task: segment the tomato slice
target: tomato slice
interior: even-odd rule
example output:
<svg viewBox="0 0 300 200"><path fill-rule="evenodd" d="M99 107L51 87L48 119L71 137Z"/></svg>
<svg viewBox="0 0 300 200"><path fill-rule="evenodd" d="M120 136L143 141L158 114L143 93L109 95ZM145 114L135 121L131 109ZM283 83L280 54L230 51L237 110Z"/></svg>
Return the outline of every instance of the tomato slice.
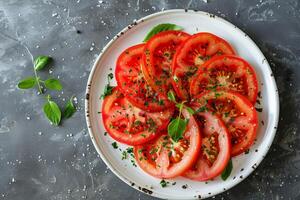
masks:
<svg viewBox="0 0 300 200"><path fill-rule="evenodd" d="M163 111L159 112L147 112L140 109L132 105L124 96L117 87L113 89L113 91L111 95L105 97L102 107L102 116L104 125L107 131L111 137L120 142L130 145L139 145L147 142L153 139L158 136L160 131L164 130L167 126L170 119L173 113L173 109L167 109Z"/></svg>
<svg viewBox="0 0 300 200"><path fill-rule="evenodd" d="M159 93L166 95L169 90L173 88L170 80L171 78L171 74L170 72L172 60L178 46L190 36L190 35L184 32L180 31L164 31L153 36L146 44L144 51L142 70L146 80L150 85L153 89Z"/></svg>
<svg viewBox="0 0 300 200"><path fill-rule="evenodd" d="M236 92L228 91L222 91L218 90L216 91L207 91L201 94L196 96L192 101L192 107L196 110L200 111L209 110L214 113L221 117L225 124L231 136L231 140L232 148L231 155L235 156L240 154L249 148L253 143L255 139L258 125L258 119L256 111L253 105L247 98Z"/></svg>
<svg viewBox="0 0 300 200"><path fill-rule="evenodd" d="M147 173L155 177L162 178L172 178L178 176L182 174L192 166L196 160L200 149L201 138L198 126L193 116L192 116L185 110L183 110L183 116L189 120L183 139L181 139L177 142L172 141L168 135L166 134L163 135L156 140L146 144L147 145L141 145L134 147L134 151L135 157L139 166Z"/></svg>
<svg viewBox="0 0 300 200"><path fill-rule="evenodd" d="M172 77L173 75L172 83L175 90L178 96L183 99L188 99L189 97L190 78L195 74L199 67L203 65L209 59L216 55L231 54L235 54L233 48L223 39L217 36L210 33L202 32L193 35L182 44L177 50L173 60L172 67Z"/></svg>
<svg viewBox="0 0 300 200"><path fill-rule="evenodd" d="M116 78L119 88L129 101L135 106L147 111L160 111L166 108L173 106L173 103L168 100L166 96L156 93L146 82L143 75L141 70L142 58L144 48L145 44L140 44L131 47L122 52L117 61L116 70L115 75L116 73Z"/></svg>
<svg viewBox="0 0 300 200"><path fill-rule="evenodd" d="M230 159L231 147L230 140L230 136L228 132L226 127L220 118L210 112L202 112L195 115L200 128L200 130L203 135L201 147L201 151L198 157L196 164L189 170L184 174L184 176L191 179L200 181L204 181L212 179L221 174L227 165Z"/></svg>
<svg viewBox="0 0 300 200"><path fill-rule="evenodd" d="M217 89L228 90L232 90L237 92L245 96L255 105L258 91L258 85L256 77L255 72L251 66L244 60L236 56L230 55L224 55L222 56L218 56L208 61L202 66L198 70L197 75L191 79L190 90L191 96L194 96L206 90L213 90Z"/></svg>

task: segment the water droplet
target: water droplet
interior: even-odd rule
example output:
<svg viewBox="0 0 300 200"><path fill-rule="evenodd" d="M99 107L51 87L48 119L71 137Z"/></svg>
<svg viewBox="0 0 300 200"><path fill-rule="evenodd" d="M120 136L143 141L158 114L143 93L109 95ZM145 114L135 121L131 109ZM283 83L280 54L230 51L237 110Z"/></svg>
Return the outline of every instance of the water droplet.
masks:
<svg viewBox="0 0 300 200"><path fill-rule="evenodd" d="M38 133L39 136L43 135L43 134L40 130Z"/></svg>
<svg viewBox="0 0 300 200"><path fill-rule="evenodd" d="M57 17L58 15L58 13L54 13L53 12L52 17Z"/></svg>

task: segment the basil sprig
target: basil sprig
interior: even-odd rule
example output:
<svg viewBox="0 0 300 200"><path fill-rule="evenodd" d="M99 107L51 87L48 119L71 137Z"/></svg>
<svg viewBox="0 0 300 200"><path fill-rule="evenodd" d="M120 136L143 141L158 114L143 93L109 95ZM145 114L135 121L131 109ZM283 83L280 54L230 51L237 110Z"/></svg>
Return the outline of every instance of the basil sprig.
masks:
<svg viewBox="0 0 300 200"><path fill-rule="evenodd" d="M182 110L183 108L187 109L188 112L193 115L195 112L193 109L183 104L187 103L184 101L180 103L179 104L176 100L175 94L171 91L169 91L167 95L168 95L168 99L173 102L176 103L176 106L179 110L179 115L169 123L168 128L168 134L172 139L174 142L178 142L179 140L183 138L183 135L188 124L188 119L183 119L181 118Z"/></svg>
<svg viewBox="0 0 300 200"><path fill-rule="evenodd" d="M182 30L183 28L175 24L167 23L162 23L164 24L159 24L151 29L146 36L143 41L143 42L147 42L150 38L158 33L169 30Z"/></svg>
<svg viewBox="0 0 300 200"><path fill-rule="evenodd" d="M36 85L40 94L44 93L43 87L44 87L50 90L55 90L59 91L63 89L63 87L61 83L58 79L53 78L49 78L45 80L43 80L38 76L37 71L39 71L45 68L52 60L52 58L44 55L39 55L34 61L33 72L34 70L34 76L28 77L24 79L19 81L17 87L21 89L29 89L35 87ZM47 100L43 107L43 110L45 115L52 124L57 126L61 123L62 113L57 103L52 100L50 95L47 95ZM64 118L68 118L72 116L76 110L76 109L73 103L73 97L71 97L71 98L67 103L64 110L63 115Z"/></svg>

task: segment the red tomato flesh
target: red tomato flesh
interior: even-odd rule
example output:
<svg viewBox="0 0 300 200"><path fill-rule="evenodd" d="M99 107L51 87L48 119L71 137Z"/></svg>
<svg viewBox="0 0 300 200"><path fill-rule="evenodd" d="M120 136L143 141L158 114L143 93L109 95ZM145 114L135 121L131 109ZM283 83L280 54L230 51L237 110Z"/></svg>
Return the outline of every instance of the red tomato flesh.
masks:
<svg viewBox="0 0 300 200"><path fill-rule="evenodd" d="M217 36L210 33L202 32L193 35L186 40L177 50L173 60L172 67L172 73L173 79L172 83L175 90L178 96L182 99L188 99L189 97L190 78L196 73L199 67L203 65L206 61L210 59L216 55L231 54L235 54L233 48L223 39Z"/></svg>
<svg viewBox="0 0 300 200"><path fill-rule="evenodd" d="M218 89L235 91L245 96L255 105L258 91L258 85L256 77L255 72L248 62L236 56L230 55L224 55L222 56L218 56L208 61L203 65L199 68L197 74L191 80L190 89L190 93L192 97L206 90L214 90Z"/></svg>
<svg viewBox="0 0 300 200"><path fill-rule="evenodd" d="M200 181L204 181L212 179L221 174L227 165L230 159L231 147L230 140L230 136L228 132L226 127L220 118L213 114L209 112L202 112L195 115L201 132L203 136L202 140L201 151L198 156L198 159L195 165L184 174L184 176L191 179Z"/></svg>
<svg viewBox="0 0 300 200"><path fill-rule="evenodd" d="M250 101L245 97L236 92L228 91L222 91L218 90L216 91L207 91L199 95L195 96L192 102L192 107L197 110L200 111L208 110L219 116L225 124L231 136L231 140L232 148L231 155L235 156L240 154L247 150L253 143L255 139L258 125L258 120L256 111L254 107Z"/></svg>
<svg viewBox="0 0 300 200"><path fill-rule="evenodd" d="M119 88L129 101L135 106L147 111L161 111L174 105L169 101L165 95L159 94L152 89L146 82L142 73L141 67L142 63L142 57L145 44L140 44L131 47L122 52L117 61L116 70L115 75L116 73L116 78Z"/></svg>
<svg viewBox="0 0 300 200"><path fill-rule="evenodd" d="M178 176L182 174L191 167L196 160L200 150L201 137L197 123L194 118L185 110L183 110L183 114L184 118L189 120L187 127L185 131L183 139L181 139L177 142L175 142L166 134L163 135L156 140L148 143L144 145L135 146L134 151L135 157L138 164L145 172L155 177L160 178L172 178Z"/></svg>
<svg viewBox="0 0 300 200"><path fill-rule="evenodd" d="M154 90L161 94L166 95L168 91L172 89L171 80L172 76L171 75L171 65L173 58L178 46L190 36L190 35L184 32L180 31L165 31L160 33L159 33L154 36L146 43L144 51L143 62L142 70L146 80Z"/></svg>
<svg viewBox="0 0 300 200"><path fill-rule="evenodd" d="M106 129L110 136L119 142L124 143L130 145L138 145L143 144L153 139L158 136L160 132L166 128L171 117L173 113L173 109L167 109L163 111L159 112L148 112L140 109L132 105L124 95L120 92L119 88L114 88L112 94L105 97L102 107L102 116L104 125Z"/></svg>

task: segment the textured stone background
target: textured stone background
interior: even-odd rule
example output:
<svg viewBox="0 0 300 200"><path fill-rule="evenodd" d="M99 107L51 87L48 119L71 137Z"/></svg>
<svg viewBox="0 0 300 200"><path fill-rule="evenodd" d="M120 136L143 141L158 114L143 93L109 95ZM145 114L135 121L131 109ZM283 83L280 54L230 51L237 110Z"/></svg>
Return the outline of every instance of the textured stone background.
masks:
<svg viewBox="0 0 300 200"><path fill-rule="evenodd" d="M281 115L277 135L269 153L262 163L253 174L240 184L226 193L216 196L215 199L300 199L300 179L298 175L300 166L299 116L300 94L299 88L300 72L300 8L298 0L268 0L264 1L246 0L211 0L207 4L200 0L182 1L162 0L152 1L138 0L132 1L112 0L0 0L0 89L1 93L0 104L0 199L25 200L23 199L37 200L46 199L51 200L74 199L154 199L128 187L109 171L96 153L87 133L84 115L84 90L91 66L100 50L118 31L136 19L163 9L186 8L208 11L229 20L250 35L259 46L270 62L279 88L281 107ZM41 108L45 100L32 91L21 91L16 88L16 84L21 78L32 75L32 57L41 54L51 55L55 60L49 70L52 76L60 78L64 86L63 92L53 93L53 97L62 105L64 100L74 94L77 98L79 111L70 119L64 122L60 128L52 127L44 117ZM42 72L41 76L46 77L48 72Z"/></svg>

